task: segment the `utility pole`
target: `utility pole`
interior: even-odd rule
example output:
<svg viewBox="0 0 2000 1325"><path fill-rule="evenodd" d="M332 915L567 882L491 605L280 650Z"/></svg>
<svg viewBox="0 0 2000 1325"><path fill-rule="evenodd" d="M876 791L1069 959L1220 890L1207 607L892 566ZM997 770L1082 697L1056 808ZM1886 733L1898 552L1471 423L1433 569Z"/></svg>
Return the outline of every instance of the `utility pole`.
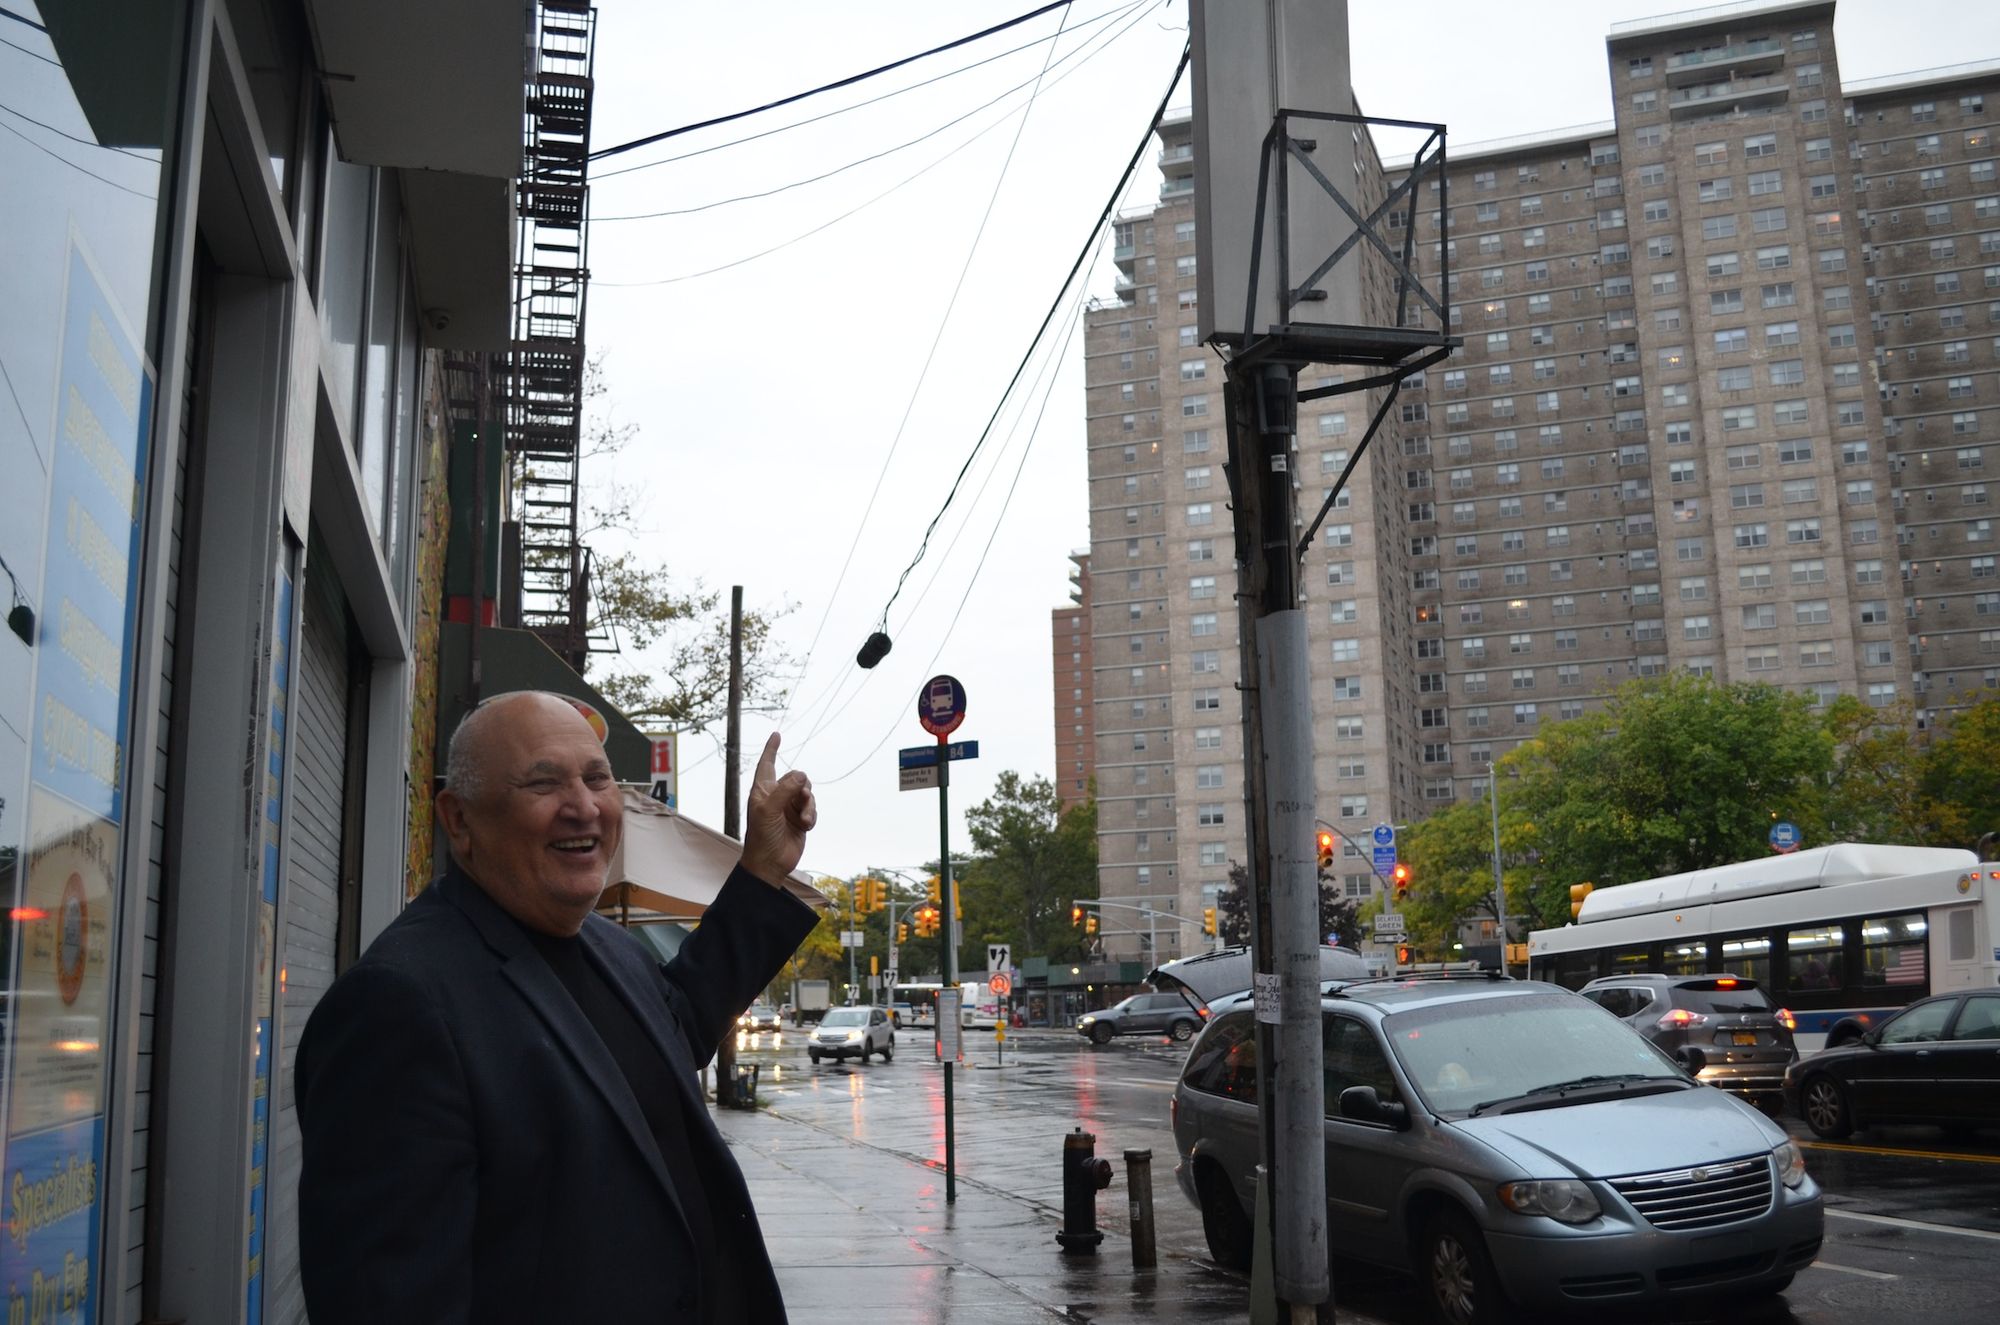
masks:
<svg viewBox="0 0 2000 1325"><path fill-rule="evenodd" d="M1506 903L1501 852L1500 823L1497 795L1497 762L1489 763L1489 798L1491 805L1493 844L1493 869L1496 917L1500 946L1500 970L1503 975L1508 974L1507 950L1508 941Z"/></svg>
<svg viewBox="0 0 2000 1325"><path fill-rule="evenodd" d="M741 820L742 804L740 781L742 680L742 586L736 585L731 590L730 658L725 741L724 832L727 837L740 843L742 836ZM735 1043L733 1030L725 1033L718 1045L716 1060L717 1068L716 1101L719 1106L730 1107L735 1104Z"/></svg>

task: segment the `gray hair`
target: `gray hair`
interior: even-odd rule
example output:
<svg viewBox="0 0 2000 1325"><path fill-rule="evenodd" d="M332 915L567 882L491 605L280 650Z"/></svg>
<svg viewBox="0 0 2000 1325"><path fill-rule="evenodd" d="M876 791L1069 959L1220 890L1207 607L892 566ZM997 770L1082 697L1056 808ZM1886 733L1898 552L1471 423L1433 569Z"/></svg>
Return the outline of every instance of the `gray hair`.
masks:
<svg viewBox="0 0 2000 1325"><path fill-rule="evenodd" d="M443 788L463 801L475 801L485 793L485 770L477 756L479 733L490 720L490 713L502 703L526 695L545 695L569 704L568 697L546 690L520 690L487 696L464 714L448 741Z"/></svg>

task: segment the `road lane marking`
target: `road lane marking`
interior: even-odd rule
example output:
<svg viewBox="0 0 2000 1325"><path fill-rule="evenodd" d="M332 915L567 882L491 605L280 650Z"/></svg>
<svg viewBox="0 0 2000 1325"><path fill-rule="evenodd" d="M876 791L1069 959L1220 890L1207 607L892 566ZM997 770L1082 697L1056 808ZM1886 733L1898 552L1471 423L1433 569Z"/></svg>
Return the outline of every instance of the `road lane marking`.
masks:
<svg viewBox="0 0 2000 1325"><path fill-rule="evenodd" d="M1928 1232L2000 1242L2000 1232L1978 1229L1962 1228L1890 1216L1867 1214L1827 1208L1824 1213L1829 1218L1838 1218Z"/></svg>
<svg viewBox="0 0 2000 1325"><path fill-rule="evenodd" d="M1893 1273L1881 1272L1830 1263L1823 1261L1814 1261L1812 1268L1848 1274L1875 1280L1888 1281L1898 1280L1902 1277Z"/></svg>
<svg viewBox="0 0 2000 1325"><path fill-rule="evenodd" d="M2000 1156L1994 1156L1870 1146L1846 1143L1832 1143L1812 1141L1798 1142L1803 1148L1834 1153L1856 1153L1897 1158L1920 1158L1988 1164L2000 1164Z"/></svg>

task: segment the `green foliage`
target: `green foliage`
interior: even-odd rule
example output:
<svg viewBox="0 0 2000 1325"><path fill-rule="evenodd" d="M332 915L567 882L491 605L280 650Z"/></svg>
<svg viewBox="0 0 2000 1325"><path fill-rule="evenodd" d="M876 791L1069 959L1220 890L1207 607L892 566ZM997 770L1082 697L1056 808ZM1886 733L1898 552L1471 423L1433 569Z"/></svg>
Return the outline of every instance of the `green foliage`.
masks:
<svg viewBox="0 0 2000 1325"><path fill-rule="evenodd" d="M2000 692L1989 690L1985 699L1947 719L1926 760L1922 778L1925 794L1938 809L1940 819L1952 814L1956 834L1947 844L1972 847L1983 835L2000 829Z"/></svg>
<svg viewBox="0 0 2000 1325"><path fill-rule="evenodd" d="M1483 798L1459 802L1417 824L1403 835L1399 852L1412 871L1408 896L1400 907L1413 945L1426 952L1447 952L1461 922L1474 917L1498 918L1493 875L1493 829L1490 800ZM1510 930L1527 913L1530 878L1526 862L1531 828L1522 809L1506 804L1515 784L1502 776L1501 846Z"/></svg>
<svg viewBox="0 0 2000 1325"><path fill-rule="evenodd" d="M966 811L967 830L974 856L956 870L964 896L964 947L960 954L961 969L984 971L987 943L1010 943L1017 961L1029 955L1067 961L1084 955L1084 932L1071 926L1069 912L1073 899L1097 897L1096 807L1093 799L1063 811L1059 793L1049 780L1006 770L1000 774L991 797Z"/></svg>
<svg viewBox="0 0 2000 1325"><path fill-rule="evenodd" d="M1322 943L1330 934L1341 947L1358 948L1362 938L1362 911L1358 902L1344 897L1339 879L1329 871L1319 873L1319 927L1317 936ZM1243 865L1232 863L1229 870L1229 885L1217 894L1218 930L1223 946L1245 946L1251 941L1249 872Z"/></svg>

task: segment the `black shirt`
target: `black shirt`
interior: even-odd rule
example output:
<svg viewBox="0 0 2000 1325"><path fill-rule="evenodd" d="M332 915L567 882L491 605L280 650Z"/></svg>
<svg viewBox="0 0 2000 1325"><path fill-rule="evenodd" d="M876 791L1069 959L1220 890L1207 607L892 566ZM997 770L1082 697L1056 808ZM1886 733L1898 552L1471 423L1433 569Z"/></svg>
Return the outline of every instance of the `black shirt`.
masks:
<svg viewBox="0 0 2000 1325"><path fill-rule="evenodd" d="M700 1160L687 1142L691 1128L681 1084L674 1079L671 1067L628 1004L585 953L581 938L561 938L522 928L604 1042L634 1094L672 1180L695 1245L697 1262L709 1270L701 1287L702 1321L722 1321L731 1318L727 1298L733 1286L733 1275L719 1260L714 1217Z"/></svg>

